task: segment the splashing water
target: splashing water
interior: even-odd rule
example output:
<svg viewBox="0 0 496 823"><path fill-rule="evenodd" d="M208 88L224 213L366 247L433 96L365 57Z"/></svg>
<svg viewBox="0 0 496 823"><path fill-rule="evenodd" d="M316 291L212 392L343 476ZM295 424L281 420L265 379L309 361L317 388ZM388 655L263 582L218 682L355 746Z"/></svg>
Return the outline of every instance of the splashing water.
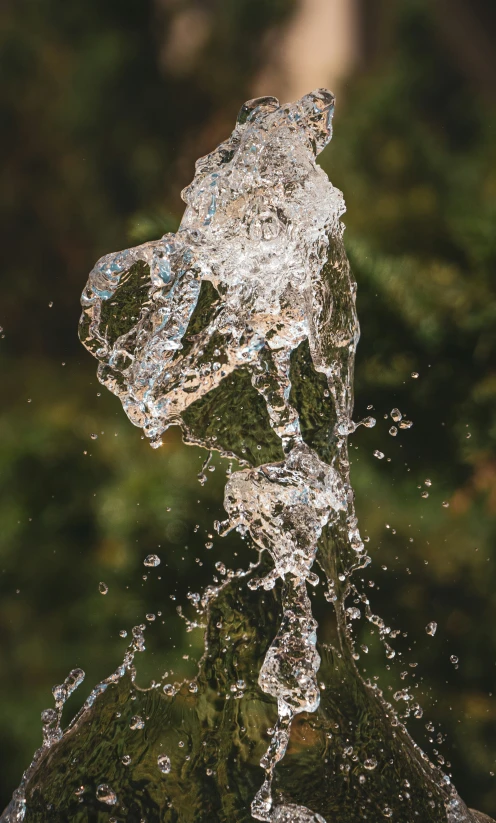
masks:
<svg viewBox="0 0 496 823"><path fill-rule="evenodd" d="M385 638L392 634L351 579L354 571L369 564L355 515L346 440L358 424L352 421L354 357L359 334L355 305L355 285L342 244L344 200L314 159L330 140L334 99L330 91L318 90L284 107L272 96L245 103L231 137L196 165L195 179L182 194L187 206L177 234L102 258L91 272L82 300L81 340L98 361L98 379L120 398L127 415L157 447L169 426L180 425L185 440L238 459L240 467L227 478L224 502L228 520L215 525L222 536L236 529L260 551L259 563L229 575L217 564L226 581L195 598L205 624L187 622L189 629L206 624L205 651L195 681L140 693L134 686L134 654L144 649L143 626L136 627L123 666L95 690L66 732L60 730L60 707L81 677L74 671L55 696L57 709L46 712L43 743L3 819L42 821L49 803L53 820L81 819L106 805L125 819L155 821L245 821L250 818L277 823L329 823L362 819L433 823L477 820L459 799L449 781L415 744L377 686L363 681L356 668L351 624L362 612L344 603L351 591L377 629L390 659L395 653ZM105 760L87 762L86 784L97 787L85 793L72 765L64 784L78 786L62 800L60 778L67 763L83 762L112 701L122 720L116 745L134 750L114 760L129 769L141 761L139 800L131 782ZM336 615L337 645L319 645L308 586L319 587L323 580ZM390 416L401 427L412 425L395 408ZM144 566L157 567L161 558L149 554ZM275 708L268 747L263 739ZM181 715L181 739L171 744ZM155 711L164 713L160 723L149 720ZM189 752L181 762L176 752L184 748ZM396 699L410 701L408 689ZM129 687L135 702L128 707ZM425 631L435 634L434 622Z"/></svg>

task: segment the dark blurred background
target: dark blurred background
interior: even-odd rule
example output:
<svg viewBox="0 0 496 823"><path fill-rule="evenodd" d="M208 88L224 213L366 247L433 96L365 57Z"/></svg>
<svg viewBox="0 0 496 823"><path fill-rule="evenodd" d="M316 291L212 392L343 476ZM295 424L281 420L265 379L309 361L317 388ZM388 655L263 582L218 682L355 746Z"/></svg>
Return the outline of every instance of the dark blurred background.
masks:
<svg viewBox="0 0 496 823"><path fill-rule="evenodd" d="M224 548L205 549L223 484L219 470L201 492L196 477L203 459L199 450L185 448L171 431L162 450L153 453L113 398L97 385L94 363L77 341L79 294L98 256L160 235L177 227L183 208L178 192L192 179L194 161L230 133L241 102L258 94L276 94L285 102L321 85L336 91L335 137L320 161L347 199L346 244L359 287L358 306L362 329L356 380L356 417L374 413L379 425L353 436L353 475L362 530L370 536L372 606L404 634L404 660L380 679L386 690L408 670L407 682L416 683L425 716L410 722L411 733L451 775L467 803L496 816L496 520L496 228L496 5L488 0L127 0L4 0L0 8L2 181L0 199L3 261L0 313L1 423L0 456L0 807L6 803L41 739L40 711L51 704L51 688L79 664L87 671L87 690L119 663L126 642L117 633L161 608L165 635L151 646L145 674L153 678L154 666L174 665L179 676L202 645L198 632L187 634L175 615L175 600L206 578ZM143 581L143 559L151 550L162 554L163 580ZM395 437L388 433L396 406L415 424ZM371 651L367 675L384 671L386 661ZM424 631L430 620L439 623L435 638Z"/></svg>

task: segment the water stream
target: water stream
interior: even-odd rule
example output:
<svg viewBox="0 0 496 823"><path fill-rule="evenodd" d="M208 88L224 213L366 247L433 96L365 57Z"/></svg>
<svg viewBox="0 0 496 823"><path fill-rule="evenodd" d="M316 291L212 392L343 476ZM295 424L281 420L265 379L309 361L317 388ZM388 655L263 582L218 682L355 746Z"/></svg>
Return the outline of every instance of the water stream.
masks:
<svg viewBox="0 0 496 823"><path fill-rule="evenodd" d="M145 625L136 626L125 659L117 671L97 687L65 731L61 727L61 708L85 675L76 669L55 692L55 708L43 713L43 742L2 820L33 821L240 822L252 819L282 823L354 823L359 820L434 823L482 820L464 806L448 779L414 743L397 711L386 700L377 683L365 682L358 669L352 622L367 619L383 643L386 658L394 658L394 633L373 610L356 574L370 562L359 531L349 473L348 437L359 425L374 426L372 417L353 423L353 368L359 329L355 306L355 285L342 243L344 199L315 160L330 140L334 98L327 90L319 90L283 107L274 97L260 98L244 104L231 137L197 163L193 182L182 194L187 206L178 233L100 259L91 273L82 298L81 341L98 360L98 380L119 397L127 415L157 449L167 428L180 425L185 442L216 450L236 461L225 485L225 521L214 523L220 536L236 530L253 550L248 568L220 571L222 581L191 597L197 615L188 627L205 626L205 648L195 680L183 683L159 682L144 690L136 686L135 656L145 649ZM312 591L322 593L335 615L334 641L322 643L312 608ZM413 713L421 711L408 688L394 698Z"/></svg>

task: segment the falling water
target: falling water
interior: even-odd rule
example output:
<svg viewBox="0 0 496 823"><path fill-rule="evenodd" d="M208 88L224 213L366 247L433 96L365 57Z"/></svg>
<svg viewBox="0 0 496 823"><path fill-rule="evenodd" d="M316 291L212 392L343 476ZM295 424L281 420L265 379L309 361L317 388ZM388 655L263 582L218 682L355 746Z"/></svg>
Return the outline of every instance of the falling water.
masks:
<svg viewBox="0 0 496 823"><path fill-rule="evenodd" d="M352 421L354 360L359 331L355 307L355 285L342 243L344 199L315 160L330 140L334 98L320 89L287 106L268 96L244 104L231 137L196 165L195 179L182 193L187 206L178 233L100 259L91 273L82 299L81 340L98 361L98 380L119 397L126 413L157 448L170 425L181 426L184 440L237 460L224 488L225 521L214 524L221 536L236 530L256 550L250 568L228 571L218 563L223 582L191 597L199 616L187 628L205 627L205 649L195 681L140 689L135 684L134 656L145 649L144 625L136 626L124 662L112 676L97 686L65 732L60 726L62 706L85 674L77 669L54 691L55 708L44 712L43 741L2 821L113 820L189 822L262 820L283 823L353 823L358 820L433 823L481 820L464 806L447 778L416 745L377 685L364 681L357 670L352 622L362 617L376 628L388 658L394 657L394 633L373 610L354 573L370 563L358 527L350 481L347 439L359 424ZM321 643L311 603L310 591L322 590L335 614L336 642ZM407 688L393 696L415 714L422 712ZM152 569L161 559L151 554L144 563ZM360 423L370 428L376 422L368 417Z"/></svg>

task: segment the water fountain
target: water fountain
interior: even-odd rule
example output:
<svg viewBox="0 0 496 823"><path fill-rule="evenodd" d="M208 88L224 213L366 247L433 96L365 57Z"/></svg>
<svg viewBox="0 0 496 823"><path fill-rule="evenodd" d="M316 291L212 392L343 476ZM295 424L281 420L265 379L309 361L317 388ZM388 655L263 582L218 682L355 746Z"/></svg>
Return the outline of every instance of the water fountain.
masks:
<svg viewBox="0 0 496 823"><path fill-rule="evenodd" d="M177 234L102 258L91 272L84 294L80 333L83 344L98 360L98 380L121 399L126 414L158 448L167 428L180 425L185 442L216 450L236 461L225 486L226 521L214 524L222 536L236 529L254 549L249 568L223 572L224 579L195 597L195 607L205 627L205 649L194 681L137 688L134 657L144 649L144 625L136 626L122 666L96 688L65 731L60 728L63 704L85 675L77 669L54 691L55 707L42 715L44 740L3 818L4 823L96 820L177 823L263 821L294 823L350 823L388 819L402 823L474 823L485 818L465 808L450 781L413 741L397 711L387 702L377 683L365 682L358 670L352 622L365 619L376 629L388 658L394 657L394 633L373 610L355 574L370 562L357 525L346 441L357 425L374 426L372 417L353 423L353 366L359 330L355 307L355 285L342 243L344 199L315 161L330 139L334 97L322 88L287 106L268 96L244 104L231 137L197 164L193 183L182 193L187 207ZM323 643L312 610L311 590L325 597L335 616L334 640ZM421 711L407 688L401 696L412 712Z"/></svg>

